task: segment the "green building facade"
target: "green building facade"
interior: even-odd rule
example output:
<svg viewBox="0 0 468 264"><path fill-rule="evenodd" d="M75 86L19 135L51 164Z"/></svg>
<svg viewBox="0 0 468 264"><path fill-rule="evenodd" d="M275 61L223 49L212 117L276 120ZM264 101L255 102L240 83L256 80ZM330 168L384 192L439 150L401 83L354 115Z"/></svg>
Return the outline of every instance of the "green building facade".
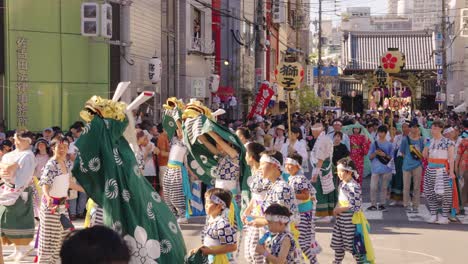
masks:
<svg viewBox="0 0 468 264"><path fill-rule="evenodd" d="M109 61L109 45L100 38L92 38L80 36L81 22L80 16L82 0L4 0L4 38L5 70L3 90L3 109L5 122L8 129L14 129L20 127L25 127L33 131L41 131L44 127L59 126L66 130L75 121L79 120L79 112L83 107L85 101L93 95L109 97L110 70Z"/></svg>

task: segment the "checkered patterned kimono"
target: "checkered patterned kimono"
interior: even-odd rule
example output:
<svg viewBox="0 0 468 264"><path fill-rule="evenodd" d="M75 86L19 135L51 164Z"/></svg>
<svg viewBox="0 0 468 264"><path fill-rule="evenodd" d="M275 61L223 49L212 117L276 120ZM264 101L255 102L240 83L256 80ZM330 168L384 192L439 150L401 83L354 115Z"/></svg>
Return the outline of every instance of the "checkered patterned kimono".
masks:
<svg viewBox="0 0 468 264"><path fill-rule="evenodd" d="M344 258L346 251L353 253L354 238L356 227L352 222L352 218L355 212L359 211L361 209L362 199L362 191L360 185L354 180L350 180L348 183L341 182L339 186L339 196L338 198L340 207L351 207L348 211L344 212L337 216L336 221L334 225L331 244L331 248L335 251L335 261L332 263L340 264ZM359 262L361 256L355 255L354 258Z"/></svg>
<svg viewBox="0 0 468 264"><path fill-rule="evenodd" d="M316 255L320 253L321 249L315 239L315 225L314 223L315 209L311 198L315 198L315 194L316 192L310 181L305 176L300 174L298 174L289 176L288 183L296 194L300 194L306 189L310 196L311 197L307 200L302 201L298 200L298 206L300 218L300 223L297 228L299 231L299 236L298 241L302 251L307 257L310 263L317 263L317 259Z"/></svg>

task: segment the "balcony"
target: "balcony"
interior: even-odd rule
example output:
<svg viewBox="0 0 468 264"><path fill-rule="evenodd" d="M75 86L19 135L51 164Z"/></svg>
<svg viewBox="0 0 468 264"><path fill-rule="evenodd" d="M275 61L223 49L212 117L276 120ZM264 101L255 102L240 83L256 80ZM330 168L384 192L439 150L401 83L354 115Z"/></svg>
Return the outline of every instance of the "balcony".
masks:
<svg viewBox="0 0 468 264"><path fill-rule="evenodd" d="M215 44L216 43L212 40L207 41L201 38L195 37L191 39L191 43L189 49L189 53L197 53L205 55L209 55L214 53Z"/></svg>

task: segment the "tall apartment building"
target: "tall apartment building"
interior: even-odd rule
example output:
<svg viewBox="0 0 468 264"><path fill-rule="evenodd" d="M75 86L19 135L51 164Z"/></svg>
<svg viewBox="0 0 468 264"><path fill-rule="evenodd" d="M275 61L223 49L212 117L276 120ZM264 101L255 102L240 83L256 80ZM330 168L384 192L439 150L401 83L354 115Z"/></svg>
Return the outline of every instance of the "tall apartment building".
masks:
<svg viewBox="0 0 468 264"><path fill-rule="evenodd" d="M398 4L399 0L388 0L387 4L388 8L388 15L396 15L398 11Z"/></svg>
<svg viewBox="0 0 468 264"><path fill-rule="evenodd" d="M441 18L440 18L442 10L442 0L413 0L413 8L412 12L413 22L413 30L417 30L434 29L440 24Z"/></svg>

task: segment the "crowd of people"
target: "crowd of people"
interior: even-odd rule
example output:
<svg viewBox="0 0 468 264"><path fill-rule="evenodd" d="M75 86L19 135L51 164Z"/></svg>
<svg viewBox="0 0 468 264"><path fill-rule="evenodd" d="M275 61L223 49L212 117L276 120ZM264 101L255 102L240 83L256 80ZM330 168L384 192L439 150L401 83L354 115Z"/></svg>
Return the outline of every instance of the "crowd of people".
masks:
<svg viewBox="0 0 468 264"><path fill-rule="evenodd" d="M210 184L202 183L200 174L187 155L194 147L188 144L181 125L171 134L162 124L154 125L137 119L134 152L139 171L160 195L176 217L178 225L189 224L191 212L191 183L196 182L202 185L202 200L207 218L206 225L202 233L202 246L191 250L187 261L207 256L209 263L234 263L242 245L247 263L318 263L317 256L323 250L315 236L315 222L334 222L331 246L335 253L334 263L342 263L346 251L351 253L358 263L374 263L375 259L371 245L364 243L367 233L360 235L365 249L356 247L356 228L353 218L359 218L364 226L366 222L363 211L386 211L389 206L402 206L407 213L418 215L423 195L430 213L429 223L446 224L456 221L465 214L464 207L468 202L468 120L466 116L439 112L390 113L346 114L340 117L330 112L294 113L289 121L286 114L259 116L245 122L220 119L216 122L238 138L240 144L228 141L213 131L198 135L197 141L206 148L206 155L213 156L216 162ZM75 122L65 133L58 127L47 128L37 134L24 130L0 132L0 176L2 180L0 200L1 236L4 244L13 244L15 249L12 255L4 257L6 261L20 261L33 249L30 245L36 235L37 263L57 263L73 250L73 239L84 239L95 236L89 232L67 238L63 248L70 251L60 253L64 239L74 229L73 222L100 211L85 207L89 197L71 173L78 149L74 146L85 127L84 122ZM242 189L243 177L247 177L249 194L245 197ZM114 247L127 251L124 241L115 240ZM370 196L370 207L362 208L364 195ZM113 236L112 231L95 227L96 232ZM122 253L119 258L122 263L130 259L130 255ZM370 184L370 193L363 193L363 184ZM40 223L39 231L35 232L36 223ZM369 176L371 181L362 181Z"/></svg>

